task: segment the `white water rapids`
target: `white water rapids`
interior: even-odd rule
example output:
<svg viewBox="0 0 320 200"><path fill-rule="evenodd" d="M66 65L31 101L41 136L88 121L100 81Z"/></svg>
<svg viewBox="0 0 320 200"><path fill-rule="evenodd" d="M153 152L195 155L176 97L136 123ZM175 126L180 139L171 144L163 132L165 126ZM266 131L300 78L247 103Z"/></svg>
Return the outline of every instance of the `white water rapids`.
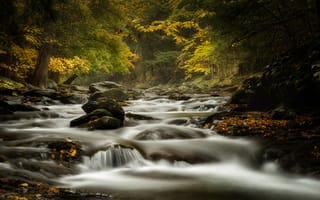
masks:
<svg viewBox="0 0 320 200"><path fill-rule="evenodd" d="M22 159L16 161L17 165L13 166L14 161L7 163L0 163L0 171L25 173L29 176L38 178L49 179L54 178L60 186L92 192L126 194L131 199L153 199L160 200L201 199L220 200L243 199L272 200L270 199L315 200L320 199L320 181L309 178L287 174L279 170L276 163L259 163L256 159L259 147L255 142L243 139L235 139L219 136L212 130L196 128L198 120L215 112L226 102L227 98L199 96L185 101L177 101L155 96L156 97L130 101L130 105L124 108L127 113L143 116L146 118L138 120L134 117L126 119L125 127L115 130L101 131L89 131L82 129L69 127L70 120L82 115L81 105L47 106L51 111L59 113L61 117L53 119L33 119L4 122L0 123L1 130L0 153L8 156L15 155L23 156L25 151L29 154L35 154L46 151L46 147L27 145L31 143L53 139L70 138L74 141L79 141L87 155L77 167L78 173L71 175L55 176L49 173L44 173L40 170L36 172L24 167L26 162L32 162L48 171L60 170L59 166L53 161L42 161L35 158L26 161Z"/></svg>

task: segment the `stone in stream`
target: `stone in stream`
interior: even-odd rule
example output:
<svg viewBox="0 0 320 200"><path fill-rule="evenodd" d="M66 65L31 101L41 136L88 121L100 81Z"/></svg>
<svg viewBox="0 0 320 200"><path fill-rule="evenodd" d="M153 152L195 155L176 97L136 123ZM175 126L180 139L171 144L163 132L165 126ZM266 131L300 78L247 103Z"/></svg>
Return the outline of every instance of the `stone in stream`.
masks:
<svg viewBox="0 0 320 200"><path fill-rule="evenodd" d="M88 124L89 128L94 130L97 129L105 129L103 130L110 129L116 129L122 127L123 123L123 122L116 118L109 116L105 116L98 118L89 122Z"/></svg>
<svg viewBox="0 0 320 200"><path fill-rule="evenodd" d="M95 92L95 93L91 95L89 99L92 100L96 101L97 100L100 98L106 98L113 99L117 101L124 101L128 99L129 97L122 89L118 88L112 88L103 92Z"/></svg>
<svg viewBox="0 0 320 200"><path fill-rule="evenodd" d="M86 113L89 113L97 109L105 109L109 111L114 117L122 121L124 120L124 116L125 114L123 108L115 101L111 99L105 98L103 99L98 100L100 101L90 101L83 105L82 108Z"/></svg>
<svg viewBox="0 0 320 200"><path fill-rule="evenodd" d="M34 89L30 90L22 94L25 96L41 97L45 96L50 98L55 99L58 94L55 90L51 89Z"/></svg>
<svg viewBox="0 0 320 200"><path fill-rule="evenodd" d="M89 87L90 92L103 92L108 90L112 88L119 88L123 87L121 85L114 82L108 81L101 81L103 82L92 83Z"/></svg>
<svg viewBox="0 0 320 200"><path fill-rule="evenodd" d="M75 126L89 128L90 130L101 129L115 129L123 126L124 118L125 113L123 109L118 103L111 99L99 99L99 101L90 101L83 105L82 108L87 114L84 115L78 118L74 119L70 122L70 126L73 127L77 127Z"/></svg>

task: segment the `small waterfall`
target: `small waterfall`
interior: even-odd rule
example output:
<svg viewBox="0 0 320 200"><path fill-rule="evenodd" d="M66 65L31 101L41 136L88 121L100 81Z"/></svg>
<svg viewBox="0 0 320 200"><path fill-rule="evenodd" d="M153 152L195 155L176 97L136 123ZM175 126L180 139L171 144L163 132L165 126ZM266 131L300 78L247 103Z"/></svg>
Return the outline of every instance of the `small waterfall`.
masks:
<svg viewBox="0 0 320 200"><path fill-rule="evenodd" d="M126 146L119 144L112 144L108 146L106 150L96 152L93 156L84 158L84 164L91 169L98 170L113 168L134 166L143 164L144 160L143 156L135 148Z"/></svg>

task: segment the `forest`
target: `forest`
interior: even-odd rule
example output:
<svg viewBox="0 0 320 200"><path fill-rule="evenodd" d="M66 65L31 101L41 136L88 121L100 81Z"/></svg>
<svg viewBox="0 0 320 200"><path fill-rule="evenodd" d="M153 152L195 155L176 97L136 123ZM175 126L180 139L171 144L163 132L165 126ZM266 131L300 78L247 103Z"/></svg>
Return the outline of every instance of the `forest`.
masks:
<svg viewBox="0 0 320 200"><path fill-rule="evenodd" d="M0 0L0 199L17 200L72 200L76 199L99 200L258 200L320 200L320 0Z"/></svg>
<svg viewBox="0 0 320 200"><path fill-rule="evenodd" d="M0 58L0 75L14 80L31 83L37 86L45 87L47 78L61 83L74 73L80 76L78 84L87 84L101 80L112 80L135 85L143 84L147 86L168 83L176 83L193 80L199 78L210 83L222 82L246 74L260 73L264 67L290 50L308 44L318 38L320 23L319 1L313 0L294 0L290 1L260 0L251 1L247 0L163 0L159 1L145 0L126 1L122 0L97 0L93 1L83 0L45 0L39 1L27 0L23 1L13 0L11 1L1 1Z"/></svg>

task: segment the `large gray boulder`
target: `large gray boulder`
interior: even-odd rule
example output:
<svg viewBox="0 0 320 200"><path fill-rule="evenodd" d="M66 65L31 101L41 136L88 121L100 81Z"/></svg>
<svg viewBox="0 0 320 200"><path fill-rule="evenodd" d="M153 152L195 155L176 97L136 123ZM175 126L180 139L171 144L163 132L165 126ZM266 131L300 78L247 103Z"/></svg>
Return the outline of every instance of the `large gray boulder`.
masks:
<svg viewBox="0 0 320 200"><path fill-rule="evenodd" d="M112 88L103 92L96 92L92 95L90 96L90 100L94 100L95 101L99 99L100 98L106 98L113 99L117 101L123 101L128 100L129 96L122 90L124 89L116 88Z"/></svg>
<svg viewBox="0 0 320 200"><path fill-rule="evenodd" d="M114 82L108 81L101 81L103 82L99 82L90 84L89 88L90 92L94 93L95 92L104 92L110 89L115 88L121 88L123 87L119 84Z"/></svg>

